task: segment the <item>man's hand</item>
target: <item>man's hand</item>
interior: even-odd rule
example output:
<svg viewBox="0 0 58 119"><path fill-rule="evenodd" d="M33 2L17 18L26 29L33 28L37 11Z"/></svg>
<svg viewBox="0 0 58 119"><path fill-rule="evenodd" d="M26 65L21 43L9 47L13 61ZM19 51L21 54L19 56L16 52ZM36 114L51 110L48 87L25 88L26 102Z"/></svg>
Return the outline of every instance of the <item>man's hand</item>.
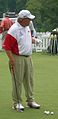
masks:
<svg viewBox="0 0 58 119"><path fill-rule="evenodd" d="M42 41L40 39L33 37L32 38L32 43L41 44L42 44Z"/></svg>
<svg viewBox="0 0 58 119"><path fill-rule="evenodd" d="M11 69L14 74L15 68L15 63L14 59L11 59L9 60Z"/></svg>

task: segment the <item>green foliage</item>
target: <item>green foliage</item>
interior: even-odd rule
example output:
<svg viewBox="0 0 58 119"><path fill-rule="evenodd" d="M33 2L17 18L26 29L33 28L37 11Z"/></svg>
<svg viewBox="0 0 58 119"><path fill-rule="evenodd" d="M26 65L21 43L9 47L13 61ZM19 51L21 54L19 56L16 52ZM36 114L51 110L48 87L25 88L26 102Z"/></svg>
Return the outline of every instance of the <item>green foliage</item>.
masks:
<svg viewBox="0 0 58 119"><path fill-rule="evenodd" d="M4 0L0 0L0 15L2 15L2 13L8 10L8 0L6 0L6 3Z"/></svg>
<svg viewBox="0 0 58 119"><path fill-rule="evenodd" d="M40 11L41 5L40 1L36 0L31 0L33 1L29 0L26 5L26 8L32 12L35 16L34 24L35 24L36 29L40 29L41 22L40 25L39 23L41 20L41 16Z"/></svg>
<svg viewBox="0 0 58 119"><path fill-rule="evenodd" d="M58 17L57 13L58 15L58 9L57 11L58 7L58 1L55 2L54 0L47 0L49 1L43 0L42 3L41 10L40 14L41 12L41 18L42 24L43 26L41 27L45 27L45 30L51 30L57 27L58 25L57 21Z"/></svg>
<svg viewBox="0 0 58 119"><path fill-rule="evenodd" d="M36 28L40 31L45 31L49 30L50 31L58 26L57 20L58 18L58 14L57 16L58 12L58 1L55 2L55 0L46 0L48 1L44 0L31 0L33 1L29 0L27 3L27 8L32 11L33 11L33 12L35 15L36 16L35 23Z"/></svg>
<svg viewBox="0 0 58 119"><path fill-rule="evenodd" d="M54 1L56 0L5 0L7 1L3 0L0 0L0 15L1 17L1 13L8 11L16 11L17 13L21 10L24 9L28 9L29 10L36 16L34 22L35 27L37 31L50 31L57 27L58 27L58 0Z"/></svg>
<svg viewBox="0 0 58 119"><path fill-rule="evenodd" d="M18 12L23 9L26 9L25 5L26 5L27 0L16 0L16 8L17 12Z"/></svg>
<svg viewBox="0 0 58 119"><path fill-rule="evenodd" d="M8 0L8 5L9 11L14 12L16 12L16 0Z"/></svg>

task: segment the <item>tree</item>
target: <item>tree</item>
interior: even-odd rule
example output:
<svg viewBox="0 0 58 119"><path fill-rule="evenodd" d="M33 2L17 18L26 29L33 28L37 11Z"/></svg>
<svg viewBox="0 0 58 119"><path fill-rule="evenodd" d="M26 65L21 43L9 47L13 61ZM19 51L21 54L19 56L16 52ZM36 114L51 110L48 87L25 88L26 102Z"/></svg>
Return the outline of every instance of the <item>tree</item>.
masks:
<svg viewBox="0 0 58 119"><path fill-rule="evenodd" d="M8 0L4 1L5 0L0 0L0 17L2 17L4 12L6 12L8 9Z"/></svg>
<svg viewBox="0 0 58 119"><path fill-rule="evenodd" d="M26 8L32 12L35 16L34 25L35 23L36 30L39 30L41 25L41 16L40 11L41 5L40 0L31 0L33 1L30 0L28 2L27 0L26 7Z"/></svg>
<svg viewBox="0 0 58 119"><path fill-rule="evenodd" d="M27 9L31 10L33 13L33 15L34 13L36 17L35 20L35 24L36 28L40 31L48 31L49 30L50 31L58 26L58 0L56 0L56 3L55 0L31 0L33 1L30 0L29 1L28 0L26 4L27 8Z"/></svg>
<svg viewBox="0 0 58 119"><path fill-rule="evenodd" d="M56 0L0 0L0 17L3 12L12 11L16 11L17 13L21 10L23 9L27 9L31 11L33 15L34 14L35 15L34 24L37 31L48 31L49 30L50 31L55 28L58 27L58 0L54 1Z"/></svg>
<svg viewBox="0 0 58 119"><path fill-rule="evenodd" d="M5 12L10 12L8 11L12 12L10 11L16 11L16 0L0 0L0 15L4 13Z"/></svg>
<svg viewBox="0 0 58 119"><path fill-rule="evenodd" d="M18 12L23 9L26 9L26 4L27 0L16 0L16 8L17 12Z"/></svg>
<svg viewBox="0 0 58 119"><path fill-rule="evenodd" d="M10 12L16 12L16 0L8 0L8 7Z"/></svg>
<svg viewBox="0 0 58 119"><path fill-rule="evenodd" d="M56 2L53 0L47 0L49 1L44 0L40 2L42 3L40 4L42 4L40 12L41 16L42 28L45 27L45 30L49 30L50 31L58 26L57 19L58 21L58 9L57 11L58 7L58 1L56 0Z"/></svg>

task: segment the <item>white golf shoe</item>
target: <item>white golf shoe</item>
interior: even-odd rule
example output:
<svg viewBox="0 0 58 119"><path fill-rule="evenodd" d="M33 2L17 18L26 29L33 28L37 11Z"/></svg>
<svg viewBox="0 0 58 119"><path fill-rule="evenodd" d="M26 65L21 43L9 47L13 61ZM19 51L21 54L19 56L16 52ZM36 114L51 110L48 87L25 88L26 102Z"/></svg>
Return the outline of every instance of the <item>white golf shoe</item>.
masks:
<svg viewBox="0 0 58 119"><path fill-rule="evenodd" d="M18 110L16 111L23 112L24 110L24 108L22 104L20 103L17 104L12 107L12 109Z"/></svg>
<svg viewBox="0 0 58 119"><path fill-rule="evenodd" d="M27 106L31 108L38 109L40 108L40 105L33 101L31 102L29 102L28 101Z"/></svg>

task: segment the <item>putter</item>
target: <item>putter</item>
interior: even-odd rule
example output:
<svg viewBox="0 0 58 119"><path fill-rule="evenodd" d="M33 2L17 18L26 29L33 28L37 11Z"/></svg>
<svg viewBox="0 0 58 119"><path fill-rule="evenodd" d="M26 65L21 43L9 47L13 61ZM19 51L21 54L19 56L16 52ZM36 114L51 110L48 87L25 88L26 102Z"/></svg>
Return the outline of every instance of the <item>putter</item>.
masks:
<svg viewBox="0 0 58 119"><path fill-rule="evenodd" d="M13 71L13 70L12 68L12 73L14 78L14 82L15 86L16 94L18 102L17 107L19 103L19 101L18 94L16 81L15 75ZM23 110L21 109L17 109L17 111L23 112Z"/></svg>

